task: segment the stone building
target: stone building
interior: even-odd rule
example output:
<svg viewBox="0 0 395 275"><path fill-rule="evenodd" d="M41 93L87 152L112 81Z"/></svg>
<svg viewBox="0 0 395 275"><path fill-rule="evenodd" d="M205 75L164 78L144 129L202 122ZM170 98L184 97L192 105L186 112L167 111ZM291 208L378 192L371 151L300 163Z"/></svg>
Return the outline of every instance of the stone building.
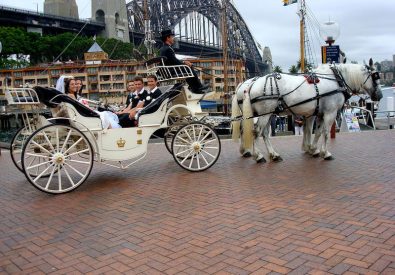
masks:
<svg viewBox="0 0 395 275"><path fill-rule="evenodd" d="M44 5L44 13L46 14L50 14L59 16L72 18L77 19L79 19L78 8L78 7L75 0L45 0Z"/></svg>

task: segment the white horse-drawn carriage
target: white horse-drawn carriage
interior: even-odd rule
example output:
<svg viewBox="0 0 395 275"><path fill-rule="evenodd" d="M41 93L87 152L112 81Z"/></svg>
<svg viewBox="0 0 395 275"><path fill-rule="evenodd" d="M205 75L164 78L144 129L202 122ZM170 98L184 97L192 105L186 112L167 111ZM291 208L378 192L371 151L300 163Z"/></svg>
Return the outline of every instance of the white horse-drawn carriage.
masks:
<svg viewBox="0 0 395 275"><path fill-rule="evenodd" d="M165 141L166 147L173 156L177 164L188 171L202 171L211 167L217 160L220 154L221 146L220 140L211 126L200 121L204 113L200 110L199 99L204 95L191 93L184 83L185 78L189 77L193 74L188 66L164 66L160 58L146 62L148 74L156 73L160 81L169 85L161 86L162 95L138 113L138 126L130 128L104 129L98 113L66 95L54 89L38 87L32 88L21 88L7 89L6 94L8 104L18 106L23 112L23 119L24 125L15 135L11 144L11 153L12 159L18 169L23 172L30 183L35 187L44 192L56 194L72 191L81 185L89 177L94 161L110 166L124 169L129 167L146 156L149 140L154 132L160 129L166 128ZM39 112L46 106L52 113L51 118L47 118ZM60 117L56 116L60 108L64 114Z"/></svg>

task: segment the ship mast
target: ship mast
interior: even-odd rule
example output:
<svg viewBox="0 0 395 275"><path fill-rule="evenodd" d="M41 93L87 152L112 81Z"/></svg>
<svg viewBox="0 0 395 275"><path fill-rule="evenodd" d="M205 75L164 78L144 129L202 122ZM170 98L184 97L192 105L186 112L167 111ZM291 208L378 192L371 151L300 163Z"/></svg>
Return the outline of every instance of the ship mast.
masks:
<svg viewBox="0 0 395 275"><path fill-rule="evenodd" d="M305 71L305 17L306 11L305 0L300 0L300 9L299 13L300 19L300 69L303 74Z"/></svg>

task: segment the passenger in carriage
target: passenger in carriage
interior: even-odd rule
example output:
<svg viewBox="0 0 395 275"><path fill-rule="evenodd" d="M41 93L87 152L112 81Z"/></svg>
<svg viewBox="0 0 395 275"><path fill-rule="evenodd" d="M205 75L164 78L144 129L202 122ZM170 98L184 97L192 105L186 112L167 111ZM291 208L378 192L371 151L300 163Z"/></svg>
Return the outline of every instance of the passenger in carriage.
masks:
<svg viewBox="0 0 395 275"><path fill-rule="evenodd" d="M65 86L64 91L65 89L65 94L66 94L72 98L76 100L77 100L76 94L77 96L77 91L78 87L75 79L73 78L67 78L65 81Z"/></svg>
<svg viewBox="0 0 395 275"><path fill-rule="evenodd" d="M167 58L164 62L166 66L177 65L186 65L191 67L194 77L186 78L186 82L187 82L192 92L197 93L203 93L209 87L206 85L202 85L198 77L196 72L193 68L191 62L187 61L182 61L177 58L174 50L172 47L175 41L175 33L171 30L165 30L161 32L161 37L163 45L160 49L160 56L163 56Z"/></svg>
<svg viewBox="0 0 395 275"><path fill-rule="evenodd" d="M147 85L149 90L148 91L147 96L145 99L144 103L144 107L145 107L149 104L157 99L162 93L160 89L158 87L158 80L156 76L154 75L151 75L147 76Z"/></svg>
<svg viewBox="0 0 395 275"><path fill-rule="evenodd" d="M132 80L127 83L127 91L128 93L126 101L126 107L128 107L132 99L133 95L135 91L134 81Z"/></svg>
<svg viewBox="0 0 395 275"><path fill-rule="evenodd" d="M64 91L65 94L84 105L90 108L88 103L86 99L77 95L82 91L82 80L80 89L79 86L74 78L61 78L57 81L63 82L64 88L62 87L62 83L57 83L57 87ZM121 127L118 123L118 119L117 115L113 113L108 111L100 112L96 110L94 111L99 114L102 123L103 129L119 128ZM62 109L57 112L56 116L61 117L67 117L66 110ZM77 99L78 96L78 101Z"/></svg>
<svg viewBox="0 0 395 275"><path fill-rule="evenodd" d="M82 97L83 83L81 79L76 79L77 92L76 92L75 96L77 99L81 97Z"/></svg>
<svg viewBox="0 0 395 275"><path fill-rule="evenodd" d="M131 102L127 108L126 108L122 111L117 113L117 114L119 118L119 124L123 127L131 127L135 126L136 123L135 116L138 110L142 109L144 106L145 100L147 96L148 92L144 89L144 85L143 78L139 76L135 76L134 83L135 91L132 96Z"/></svg>

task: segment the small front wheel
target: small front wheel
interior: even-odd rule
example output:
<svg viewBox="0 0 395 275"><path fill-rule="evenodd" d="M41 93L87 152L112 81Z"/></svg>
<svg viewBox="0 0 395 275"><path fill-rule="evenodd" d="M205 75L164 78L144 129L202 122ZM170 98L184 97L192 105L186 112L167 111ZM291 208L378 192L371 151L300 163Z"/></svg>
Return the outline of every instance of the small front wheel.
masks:
<svg viewBox="0 0 395 275"><path fill-rule="evenodd" d="M174 136L172 143L172 151L175 161L183 168L190 171L197 172L205 170L211 167L216 162L219 157L221 149L221 145L219 137L211 127L205 124L198 122L194 122L180 128Z"/></svg>
<svg viewBox="0 0 395 275"><path fill-rule="evenodd" d="M26 142L22 154L22 167L26 177L32 185L42 191L53 194L65 193L73 190L80 186L88 177L92 168L94 159L94 155L92 147L86 136L79 130L73 127L64 125L58 125L48 125L41 128L34 132Z"/></svg>

